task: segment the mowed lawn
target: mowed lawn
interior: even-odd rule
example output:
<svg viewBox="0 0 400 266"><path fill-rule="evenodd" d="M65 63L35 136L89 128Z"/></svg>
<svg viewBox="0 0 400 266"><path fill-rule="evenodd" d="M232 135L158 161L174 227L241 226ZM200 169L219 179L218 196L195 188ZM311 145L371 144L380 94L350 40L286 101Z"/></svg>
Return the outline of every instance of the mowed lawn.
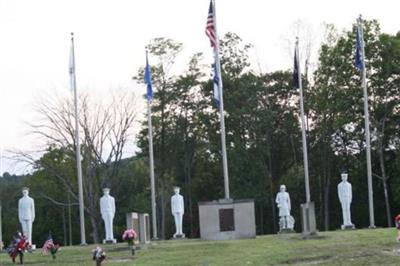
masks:
<svg viewBox="0 0 400 266"><path fill-rule="evenodd" d="M107 254L108 258L102 265L228 265L400 265L400 245L395 240L397 233L394 228L384 229L320 232L316 238L303 240L300 234L272 235L260 236L255 239L230 241L203 241L196 239L161 241L157 241L137 251L135 257L131 256L126 243L122 243L115 245L101 245ZM53 261L50 255L42 256L39 249L35 253L25 255L25 265L96 265L91 259L91 250L95 247L91 245L83 247L78 246L70 247L63 247L58 254L57 259ZM0 253L0 265L12 265L11 260L6 253Z"/></svg>

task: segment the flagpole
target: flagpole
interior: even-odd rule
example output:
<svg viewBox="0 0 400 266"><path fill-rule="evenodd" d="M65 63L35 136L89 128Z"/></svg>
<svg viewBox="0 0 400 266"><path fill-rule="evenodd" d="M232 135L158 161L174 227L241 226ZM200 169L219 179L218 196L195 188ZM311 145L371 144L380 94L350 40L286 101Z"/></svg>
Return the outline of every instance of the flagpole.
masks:
<svg viewBox="0 0 400 266"><path fill-rule="evenodd" d="M215 1L213 0L213 16L215 30L216 44L214 51L215 62L217 70L218 76L218 86L220 99L219 100L220 124L221 141L222 153L223 165L224 185L225 199L230 199L229 183L228 166L227 160L226 143L225 125L224 114L223 91L223 85L222 81L221 68L219 56L219 40L217 28Z"/></svg>
<svg viewBox="0 0 400 266"><path fill-rule="evenodd" d="M367 168L368 190L369 208L370 228L375 228L374 210L373 199L372 176L371 157L370 134L368 103L368 97L366 79L365 55L363 32L362 19L360 14L357 25L360 36L360 42L362 57L361 55L362 61L362 82L364 102L365 129L366 145Z"/></svg>
<svg viewBox="0 0 400 266"><path fill-rule="evenodd" d="M305 123L304 109L302 84L301 73L299 55L299 39L297 36L296 41L296 57L298 73L298 81L300 94L301 126L302 133L303 155L304 170L305 178L306 202L309 203L311 200L310 194L309 179L308 163L307 144L306 140Z"/></svg>
<svg viewBox="0 0 400 266"><path fill-rule="evenodd" d="M150 170L151 194L152 219L153 233L153 239L158 239L157 229L156 208L155 184L154 165L153 141L152 130L152 122L151 107L153 95L151 77L151 71L150 66L148 62L148 52L146 49L146 63L144 76L144 80L147 86L146 96L147 100L148 112L148 138L149 142Z"/></svg>
<svg viewBox="0 0 400 266"><path fill-rule="evenodd" d="M152 126L151 105L151 99L147 99L148 111L148 132L149 144L150 166L150 171L151 191L151 195L152 215L153 237L153 239L158 239L157 229L156 212L156 207L155 188L154 167L153 143L152 130Z"/></svg>
<svg viewBox="0 0 400 266"><path fill-rule="evenodd" d="M74 45L74 36L71 32L71 56L72 64L73 69L70 71L71 77L71 84L74 95L74 103L75 125L75 130L76 152L76 160L77 164L78 182L79 203L80 223L81 245L87 245L86 241L85 230L84 206L83 191L82 175L81 156L80 149L79 126L78 105L78 101L76 83L75 68Z"/></svg>
<svg viewBox="0 0 400 266"><path fill-rule="evenodd" d="M3 247L2 234L2 203L0 199L0 249L1 251Z"/></svg>

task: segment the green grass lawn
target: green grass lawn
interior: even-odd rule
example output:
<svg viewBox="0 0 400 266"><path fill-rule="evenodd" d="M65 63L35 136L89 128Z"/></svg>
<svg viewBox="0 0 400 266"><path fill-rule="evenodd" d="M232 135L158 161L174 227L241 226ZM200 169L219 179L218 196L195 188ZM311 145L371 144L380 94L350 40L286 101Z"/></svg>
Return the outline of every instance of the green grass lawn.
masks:
<svg viewBox="0 0 400 266"><path fill-rule="evenodd" d="M135 257L131 256L126 243L102 246L107 254L107 260L101 265L232 265L400 265L400 245L395 240L397 233L395 229L376 229L372 230L335 231L318 233L318 238L303 240L300 234L274 235L260 236L255 239L231 241L202 241L197 239L185 240L157 241L137 251ZM25 255L25 265L96 265L91 259L91 251L94 245L82 247L78 246L70 247L64 247L59 251L56 261L53 261L50 255L42 256L40 250ZM11 260L6 253L0 253L0 265L12 265Z"/></svg>

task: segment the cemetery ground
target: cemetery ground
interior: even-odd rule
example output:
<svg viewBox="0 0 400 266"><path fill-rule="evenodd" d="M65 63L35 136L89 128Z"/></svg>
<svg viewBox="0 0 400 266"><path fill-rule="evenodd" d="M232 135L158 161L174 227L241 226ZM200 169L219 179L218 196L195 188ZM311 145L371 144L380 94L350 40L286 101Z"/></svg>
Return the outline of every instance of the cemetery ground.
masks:
<svg viewBox="0 0 400 266"><path fill-rule="evenodd" d="M101 245L108 257L101 265L227 265L400 265L400 244L395 241L397 233L395 228L385 229L365 229L361 230L320 232L316 238L303 240L300 234L266 235L252 239L229 241L204 241L197 239L158 241L138 250L134 257L130 256L130 252L126 243L120 243L116 245ZM25 265L96 265L91 256L91 251L95 245L83 246L63 247L57 254L57 258L54 262L50 255L42 255L40 248L31 254L25 254ZM7 253L2 252L0 256L0 266L13 265Z"/></svg>

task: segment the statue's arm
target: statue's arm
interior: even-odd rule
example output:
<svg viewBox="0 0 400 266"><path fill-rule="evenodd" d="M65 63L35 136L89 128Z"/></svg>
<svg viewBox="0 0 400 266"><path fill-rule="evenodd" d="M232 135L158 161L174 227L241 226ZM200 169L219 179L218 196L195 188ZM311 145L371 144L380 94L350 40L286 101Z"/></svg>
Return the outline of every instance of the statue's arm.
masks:
<svg viewBox="0 0 400 266"><path fill-rule="evenodd" d="M184 200L183 195L181 199L183 200L181 200L182 208L182 216L184 213Z"/></svg>
<svg viewBox="0 0 400 266"><path fill-rule="evenodd" d="M19 199L18 208L18 217L21 224L22 221L22 215L21 206L21 202Z"/></svg>
<svg viewBox="0 0 400 266"><path fill-rule="evenodd" d="M350 194L349 192L350 198L350 204L352 201L352 185L350 184L349 183L350 187Z"/></svg>
<svg viewBox="0 0 400 266"><path fill-rule="evenodd" d="M31 209L32 215L32 223L35 219L35 209L34 200L32 199Z"/></svg>
<svg viewBox="0 0 400 266"><path fill-rule="evenodd" d="M339 183L337 187L337 191L338 197L340 202L342 202L342 195L340 187L340 185Z"/></svg>
<svg viewBox="0 0 400 266"><path fill-rule="evenodd" d="M276 196L276 199L275 201L277 204L279 208L280 203L279 205L279 192Z"/></svg>
<svg viewBox="0 0 400 266"><path fill-rule="evenodd" d="M115 216L116 209L115 204L115 200L116 199L112 198L112 208L113 216Z"/></svg>
<svg viewBox="0 0 400 266"><path fill-rule="evenodd" d="M290 196L288 193L288 206L289 212L291 209L291 203Z"/></svg>
<svg viewBox="0 0 400 266"><path fill-rule="evenodd" d="M101 216L103 217L104 210L104 206L102 205L104 205L102 199L100 199L100 208Z"/></svg>

